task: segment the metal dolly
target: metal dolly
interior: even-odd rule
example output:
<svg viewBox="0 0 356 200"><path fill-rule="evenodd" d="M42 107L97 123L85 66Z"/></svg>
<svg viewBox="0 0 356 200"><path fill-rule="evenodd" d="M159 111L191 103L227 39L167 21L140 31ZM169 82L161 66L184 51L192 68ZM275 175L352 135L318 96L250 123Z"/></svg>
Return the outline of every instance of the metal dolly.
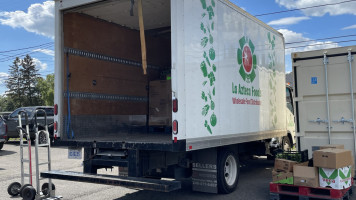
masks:
<svg viewBox="0 0 356 200"><path fill-rule="evenodd" d="M10 184L8 188L8 192L11 196L15 196L20 195L25 200L42 200L47 199L56 200L62 198L61 196L55 196L55 187L50 178L48 183L44 183L40 189L39 165L48 165L48 170L51 171L50 139L48 130L47 117L46 111L42 109L38 109L35 113L35 129L36 133L35 146L36 182L36 190L33 186L32 181L32 173L31 150L31 142L29 132L29 126L27 113L24 111L19 111L19 125L18 129L20 134L20 146L21 168L21 184L17 182ZM47 162L39 163L38 147L47 147L48 157ZM37 115L38 112L43 112L45 119L45 130L38 130ZM24 145L29 147L29 159L24 161L23 156L23 149ZM26 130L22 129L21 118L21 113L25 113L26 126ZM24 174L24 162L29 162L29 174ZM29 175L30 184L24 184L24 177ZM46 137L45 143L39 144L39 137ZM27 140L28 144L27 145L23 144L23 135L26 135Z"/></svg>

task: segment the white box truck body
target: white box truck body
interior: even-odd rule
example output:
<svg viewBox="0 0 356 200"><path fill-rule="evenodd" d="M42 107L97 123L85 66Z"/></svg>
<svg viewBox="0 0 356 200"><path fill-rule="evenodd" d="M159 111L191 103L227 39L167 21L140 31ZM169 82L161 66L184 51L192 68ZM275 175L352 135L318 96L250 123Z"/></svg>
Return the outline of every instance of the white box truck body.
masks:
<svg viewBox="0 0 356 200"><path fill-rule="evenodd" d="M317 149L321 146L329 144L343 144L345 148L352 151L355 157L355 109L354 105L355 99L356 77L356 63L354 57L356 46L336 48L294 53L292 54L294 78L294 84L296 128L297 143L299 150L308 149L310 158L312 155L312 151Z"/></svg>
<svg viewBox="0 0 356 200"><path fill-rule="evenodd" d="M238 168L232 181L225 187L215 178L211 184L203 186L196 171L208 168L217 178L220 174L219 159L223 153L227 158L231 153L235 155L233 161L238 163L237 154L258 151L258 142L263 149L261 154L265 154L265 145L271 138L287 136L285 71L284 62L284 39L281 34L228 1L220 0L142 0L146 50L141 47L138 7L139 1L122 0L110 1L86 0L76 1L62 0L56 2L56 27L55 106L58 112L55 117L56 124L55 137L61 145L85 148L84 172L96 173L96 169L108 166L119 166L128 169L129 176L141 177L146 175L163 177L167 176L169 167L174 166L173 177L184 171L197 176L193 185L194 190L217 192L231 192L236 186L234 181L238 174ZM151 110L151 82L162 78L162 74L169 74L172 110L168 114L169 123L162 127L150 127L151 112L160 112L160 108L156 107ZM100 163L98 156L103 161L105 153L116 151L122 161ZM147 54L147 75L143 75L142 54ZM157 102L164 102L162 98Z"/></svg>

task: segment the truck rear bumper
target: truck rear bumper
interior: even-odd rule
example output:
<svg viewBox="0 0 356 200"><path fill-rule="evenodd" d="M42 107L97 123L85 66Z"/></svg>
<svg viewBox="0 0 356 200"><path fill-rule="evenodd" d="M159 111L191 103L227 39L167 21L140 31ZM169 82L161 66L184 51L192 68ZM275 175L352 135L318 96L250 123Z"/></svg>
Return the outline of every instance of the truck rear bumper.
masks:
<svg viewBox="0 0 356 200"><path fill-rule="evenodd" d="M63 180L82 182L93 183L108 185L120 186L129 188L149 190L155 191L166 192L170 192L181 188L181 182L177 181L159 180L146 178L126 177L118 176L100 175L86 174L78 172L58 171L48 171L41 173L41 177L46 178L58 179Z"/></svg>

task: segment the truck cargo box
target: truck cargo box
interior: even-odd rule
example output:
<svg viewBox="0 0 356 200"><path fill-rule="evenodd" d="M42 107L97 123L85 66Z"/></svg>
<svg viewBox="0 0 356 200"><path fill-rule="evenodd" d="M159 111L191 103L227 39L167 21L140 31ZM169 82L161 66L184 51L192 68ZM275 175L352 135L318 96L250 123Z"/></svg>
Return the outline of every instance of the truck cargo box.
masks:
<svg viewBox="0 0 356 200"><path fill-rule="evenodd" d="M331 144L342 144L345 149L352 151L355 157L355 109L354 105L355 99L356 77L356 62L353 58L356 53L356 46L349 47L343 47L304 52L293 53L292 56L293 63L295 103L296 131L298 146L300 150L308 149L310 157L314 150L318 150L320 146Z"/></svg>
<svg viewBox="0 0 356 200"><path fill-rule="evenodd" d="M228 1L220 0L206 1L189 0L185 1L169 0L143 0L143 15L146 51L142 51L137 4L129 0L106 1L86 0L78 2L64 0L56 2L56 52L55 103L58 107L58 114L55 118L58 125L55 134L66 146L84 146L94 142L113 145L118 148L133 144L145 149L173 150L175 145L181 151L188 151L266 139L286 135L285 77L284 58L284 40L281 34ZM154 99L155 86L151 83L165 80L164 74L171 74L170 85L160 87L162 94L167 95L163 100L167 103L154 108L151 106L161 100ZM151 126L158 126L176 129L168 133L159 129L155 132L149 131ZM147 53L147 75L143 73L142 52ZM158 110L166 112L161 115L153 112ZM174 102L177 103L177 112L173 111Z"/></svg>

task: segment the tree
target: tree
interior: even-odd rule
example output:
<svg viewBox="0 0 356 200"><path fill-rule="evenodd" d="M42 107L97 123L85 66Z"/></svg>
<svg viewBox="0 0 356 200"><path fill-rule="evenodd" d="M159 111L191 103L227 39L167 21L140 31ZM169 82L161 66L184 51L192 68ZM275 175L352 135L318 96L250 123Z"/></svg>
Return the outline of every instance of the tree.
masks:
<svg viewBox="0 0 356 200"><path fill-rule="evenodd" d="M6 95L8 98L5 99L6 103L5 107L9 110L13 110L19 107L30 106L43 105L44 102L41 97L40 91L37 85L40 77L38 73L38 70L32 58L27 54L24 59L16 58L13 63L9 69L9 76L5 83L7 88Z"/></svg>
<svg viewBox="0 0 356 200"><path fill-rule="evenodd" d="M43 101L45 105L49 106L53 106L54 104L54 74L48 74L45 79L44 80L41 76L38 80L38 84L37 86L40 92L42 101Z"/></svg>
<svg viewBox="0 0 356 200"><path fill-rule="evenodd" d="M35 65L32 58L28 55L26 55L24 59L23 59L21 63L22 69L21 67L20 71L22 75L23 83L23 93L26 97L26 101L24 102L26 106L40 105L43 103L41 97L40 99L40 94L38 88L37 89L37 84L39 77L38 70Z"/></svg>
<svg viewBox="0 0 356 200"><path fill-rule="evenodd" d="M16 58L13 62L13 65L9 66L10 67L9 72L9 77L5 82L6 87L10 90L7 91L7 96L11 98L13 106L16 107L14 108L21 107L23 104L24 97L23 96L23 80L20 67L21 63L21 61L17 56Z"/></svg>

